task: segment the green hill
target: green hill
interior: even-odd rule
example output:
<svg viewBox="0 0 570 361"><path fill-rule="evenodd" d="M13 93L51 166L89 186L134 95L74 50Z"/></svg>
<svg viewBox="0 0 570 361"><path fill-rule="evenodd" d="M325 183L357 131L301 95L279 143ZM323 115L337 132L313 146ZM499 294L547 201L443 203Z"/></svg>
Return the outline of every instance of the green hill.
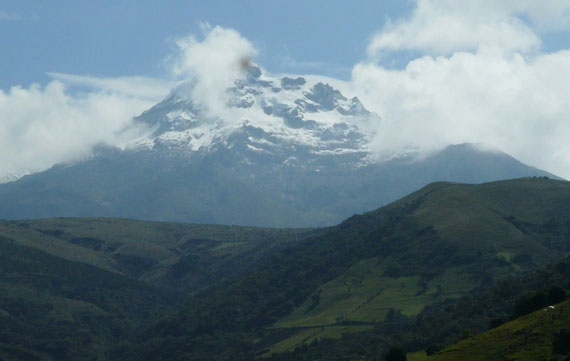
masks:
<svg viewBox="0 0 570 361"><path fill-rule="evenodd" d="M64 259L88 264L108 271L117 273L164 288L175 290L195 291L223 278L229 274L235 274L264 254L290 241L296 241L320 231L304 229L282 229L213 225L199 225L175 223L155 222L107 218L57 218L51 219L13 221L0 221L0 235L11 240L16 244L31 247Z"/></svg>
<svg viewBox="0 0 570 361"><path fill-rule="evenodd" d="M190 359L207 359L205 353L215 339L202 343L198 335L215 334L226 339L226 347L239 349L241 354L232 353L234 359L246 359L253 353L270 353L290 348L318 337L337 336L344 332L361 331L363 325L372 325L383 320L390 308L408 315L416 314L426 305L458 297L500 279L544 265L562 257L570 250L567 240L570 235L570 187L568 183L540 178L529 178L476 185L436 183L384 208L351 218L321 235L304 240L261 260L246 274L190 300L185 309L172 318L161 321L160 332L150 331L145 353L158 357L152 350L154 343L165 345ZM259 343L246 347L244 339L256 338ZM230 335L242 335L232 344Z"/></svg>
<svg viewBox="0 0 570 361"><path fill-rule="evenodd" d="M113 358L110 350L135 343L136 331L160 315L173 311L190 294L233 275L239 274L258 259L285 245L319 231L266 229L250 227L195 225L98 218L88 219L59 219L17 221L0 221L0 360L107 360Z"/></svg>
<svg viewBox="0 0 570 361"><path fill-rule="evenodd" d="M322 361L347 360L370 360L381 359L386 350L397 343L408 351L408 360L413 361L431 360L425 355L455 344L463 339L499 326L515 318L563 301L565 297L560 287L566 288L569 292L570 256L555 263L516 277L511 277L456 300L449 300L431 305L414 317L406 317L396 312L390 312L386 322L376 324L371 330L355 333L345 333L337 339L316 337L292 351L270 355L270 360L274 361L297 360L301 361L318 360Z"/></svg>
<svg viewBox="0 0 570 361"><path fill-rule="evenodd" d="M499 280L525 273L562 258L570 252L570 186L568 182L538 178L526 178L478 185L434 183L396 202L372 212L351 217L337 226L324 229L271 229L247 227L194 225L98 218L0 221L0 239L5 249L0 267L0 320L12 326L3 329L0 339L0 358L13 359L178 360L250 360L258 356L268 357L310 342L353 334L355 338L381 330L385 336L433 305L451 304L462 297L490 286ZM84 338L75 335L77 329L85 330ZM428 342L422 333L418 346ZM59 345L55 350L46 345Z"/></svg>
<svg viewBox="0 0 570 361"><path fill-rule="evenodd" d="M109 349L118 340L131 341L133 331L154 315L169 310L178 300L171 295L139 281L83 263L68 261L28 247L15 244L4 237L0 238L0 360L107 360Z"/></svg>
<svg viewBox="0 0 570 361"><path fill-rule="evenodd" d="M431 185L383 209L351 219L344 223L353 222L353 228L364 222L370 230L374 227L373 219L388 215L396 219L390 226L396 231L382 239L382 229L376 230L381 248L378 252L373 249L379 245L368 247L370 258L361 258L336 277L320 285L317 290L289 314L279 319L272 327L282 332L284 328L299 329L287 340L280 341L272 350L278 351L296 346L300 340L308 344L318 337L338 337L337 327L342 324L345 332L360 331L364 324L372 325L383 320L389 310L393 309L405 315L417 315L426 305L452 298L458 298L493 281L552 262L570 251L568 240L570 236L570 188L567 183L536 179L525 179L513 181L470 185L440 183ZM354 329L347 328L346 324L354 324Z"/></svg>
<svg viewBox="0 0 570 361"><path fill-rule="evenodd" d="M559 335L564 329L566 333L570 333L570 300L556 305L552 309L542 309L507 323L497 328L462 341L437 353L431 357L424 359L435 361L453 361L457 360L474 361L540 360L549 360L553 355L553 345L558 339L566 344L567 350L570 339L567 335L563 341ZM564 356L568 353L565 349Z"/></svg>

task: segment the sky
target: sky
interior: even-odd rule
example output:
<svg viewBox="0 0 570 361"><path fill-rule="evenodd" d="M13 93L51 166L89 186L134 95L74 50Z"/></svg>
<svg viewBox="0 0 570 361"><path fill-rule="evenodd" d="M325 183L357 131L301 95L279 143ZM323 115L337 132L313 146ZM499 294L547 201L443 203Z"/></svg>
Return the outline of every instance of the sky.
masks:
<svg viewBox="0 0 570 361"><path fill-rule="evenodd" d="M451 144L467 142L480 143L506 152L524 162L570 179L570 2L566 0L476 0L276 1L187 1L54 1L0 0L0 147L0 178L43 170L56 163L73 161L87 156L95 145L103 143L121 146L126 143L133 118L162 99L176 82L188 78L215 80L203 84L222 88L231 78L230 66L245 54L269 73L322 74L343 84L343 92L358 96L365 106L381 116L374 145L379 153L413 148L426 153Z"/></svg>

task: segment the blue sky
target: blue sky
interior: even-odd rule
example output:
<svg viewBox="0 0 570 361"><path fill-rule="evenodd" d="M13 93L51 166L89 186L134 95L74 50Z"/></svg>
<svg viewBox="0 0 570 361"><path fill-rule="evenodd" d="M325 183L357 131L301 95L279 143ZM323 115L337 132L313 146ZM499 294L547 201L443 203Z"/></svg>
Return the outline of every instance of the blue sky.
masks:
<svg viewBox="0 0 570 361"><path fill-rule="evenodd" d="M254 44L259 52L258 61L273 72L312 72L343 78L349 78L352 66L364 57L367 44L373 33L379 30L388 17L397 18L406 15L413 7L403 0L371 1L316 0L262 1L256 0L234 1L209 0L205 1L126 1L122 0L84 1L70 0L47 1L5 0L0 3L0 11L11 16L11 20L0 21L0 31L3 35L0 41L0 67L3 71L0 77L0 88L6 89L14 85L28 85L33 82L48 82L47 72L54 72L101 76L143 75L156 77L163 76L165 71L162 60L170 53L172 45L169 40L199 31L200 23L205 22L235 29Z"/></svg>
<svg viewBox="0 0 570 361"><path fill-rule="evenodd" d="M0 0L0 180L45 169L56 163L73 161L89 155L95 144L125 145L126 139L118 137L133 126L132 118L162 99L177 81L227 74L233 60L250 56L268 72L327 75L348 96L358 96L364 106L380 115L373 146L376 152L395 152L412 148L424 154L454 143L480 143L505 152L529 164L570 179L570 0L380 0L372 1L310 0L234 0L174 1Z"/></svg>

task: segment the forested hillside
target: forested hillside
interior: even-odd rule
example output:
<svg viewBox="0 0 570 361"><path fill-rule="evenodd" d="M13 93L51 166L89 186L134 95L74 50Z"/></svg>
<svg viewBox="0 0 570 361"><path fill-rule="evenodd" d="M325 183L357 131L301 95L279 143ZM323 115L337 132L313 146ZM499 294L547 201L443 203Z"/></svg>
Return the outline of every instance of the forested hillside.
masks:
<svg viewBox="0 0 570 361"><path fill-rule="evenodd" d="M540 178L528 178L475 185L436 182L390 205L362 215L353 216L337 226L324 229L273 229L227 226L190 225L113 219L58 219L0 222L1 261L0 266L0 317L3 323L0 349L5 359L88 360L248 360L258 357L281 359L367 359L380 357L392 344L399 343L411 352L433 351L511 319L537 300L526 294L557 287L566 291L568 261L544 269L570 253L570 187L567 182Z"/></svg>

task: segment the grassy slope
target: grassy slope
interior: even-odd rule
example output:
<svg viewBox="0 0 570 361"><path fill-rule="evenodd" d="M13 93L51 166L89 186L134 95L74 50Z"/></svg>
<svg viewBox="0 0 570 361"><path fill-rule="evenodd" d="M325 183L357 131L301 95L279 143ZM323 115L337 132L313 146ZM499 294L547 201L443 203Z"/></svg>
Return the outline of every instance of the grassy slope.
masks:
<svg viewBox="0 0 570 361"><path fill-rule="evenodd" d="M391 313L389 322L375 325L373 330L344 335L340 340L324 339L310 345L304 345L291 352L271 355L271 361L297 360L301 361L318 360L324 361L347 360L380 360L389 347L395 344L399 344L409 351L408 358L411 361L431 360L426 355L425 350L429 348L454 345L468 334L479 334L488 331L489 325L513 319L517 312L515 307L521 299L553 287L570 287L568 283L570 272L570 256L557 262L519 276L501 281L484 290L466 296L455 302L449 301L426 308L417 317L403 318ZM559 347L563 345L563 341L559 340Z"/></svg>
<svg viewBox="0 0 570 361"><path fill-rule="evenodd" d="M0 221L0 235L20 245L28 246L68 260L89 264L108 271L115 272L163 287L177 289L195 290L205 286L213 280L225 277L229 271L234 272L268 250L285 242L298 240L317 231L302 229L278 229L213 225L199 225L102 218L57 218L51 219L16 221Z"/></svg>
<svg viewBox="0 0 570 361"><path fill-rule="evenodd" d="M175 297L144 283L82 263L68 261L29 247L18 245L0 236L0 325L0 360L20 359L31 360L39 359L56 360L105 360L110 348L119 339L128 340L132 335L134 330L150 317L170 309L177 301Z"/></svg>
<svg viewBox="0 0 570 361"><path fill-rule="evenodd" d="M410 228L433 230L446 245L454 249L450 256L454 261L438 268L423 267L419 264L425 255L412 253L408 255L371 258L358 261L342 274L323 285L289 315L280 319L273 327L278 329L304 327L314 327L311 332L316 332L323 327L333 327L342 322L355 322L355 330L360 322L372 323L383 320L389 309L393 308L408 316L419 313L424 306L450 298L458 298L491 279L498 279L554 261L570 250L570 245L560 232L570 233L570 188L569 183L535 178L522 179L474 185L435 183L385 208L396 209L404 204L419 204L406 220ZM306 344L308 338L300 337L310 331L304 328L271 349L272 352L283 349L284 343L293 349L301 339ZM402 264L409 266L412 272L400 271L401 275L386 276L387 267L400 268ZM430 245L412 241L409 247L422 248ZM401 236L395 236L392 241L399 242ZM431 270L436 272L426 277Z"/></svg>
<svg viewBox="0 0 570 361"><path fill-rule="evenodd" d="M383 318L389 308L399 309L406 314L415 314L426 304L449 297L455 297L492 279L532 268L560 257L568 248L570 201L569 183L539 179L522 179L481 185L433 184L389 206L361 216L352 217L339 226L323 231L261 229L248 227L185 225L112 219L59 219L32 221L0 222L0 234L12 244L29 247L69 261L80 261L107 271L107 275L122 274L162 286L176 288L183 284L199 288L254 263L251 271L209 292L203 292L198 300L159 324L161 331L150 329L153 338L143 350L152 355L154 341L172 348L182 357L204 347L210 351L208 344L192 337L204 330L234 330L248 333L262 327L286 327L295 331L300 326L314 326L274 342L276 352L319 337L338 337L341 333L358 331L370 325L350 324L355 321L372 323ZM42 288L40 293L32 289L24 298L33 299L46 289ZM55 310L65 310L67 301L53 303ZM310 239L292 244L286 242L301 239L311 235ZM13 286L5 285L7 294L14 294ZM268 258L264 255L275 247L275 253ZM242 340L236 337L236 345L242 346ZM285 244L292 247L278 250ZM312 298L318 293L318 303Z"/></svg>
<svg viewBox="0 0 570 361"><path fill-rule="evenodd" d="M181 290L195 291L237 273L257 258L286 243L295 241L318 231L208 225L197 225L100 218L81 219L58 218L52 219L17 221L0 221L0 356L0 360L25 359L36 360L92 359L101 360L108 359L111 346L117 346L116 340L129 341L139 326L165 312L184 299L177 292ZM149 283L163 288L153 288Z"/></svg>
<svg viewBox="0 0 570 361"><path fill-rule="evenodd" d="M457 360L472 361L495 361L518 360L546 360L552 356L552 347L556 332L570 326L570 301L566 301L555 306L553 311L540 310L507 323L497 328L462 341L424 360L441 361L453 361Z"/></svg>

